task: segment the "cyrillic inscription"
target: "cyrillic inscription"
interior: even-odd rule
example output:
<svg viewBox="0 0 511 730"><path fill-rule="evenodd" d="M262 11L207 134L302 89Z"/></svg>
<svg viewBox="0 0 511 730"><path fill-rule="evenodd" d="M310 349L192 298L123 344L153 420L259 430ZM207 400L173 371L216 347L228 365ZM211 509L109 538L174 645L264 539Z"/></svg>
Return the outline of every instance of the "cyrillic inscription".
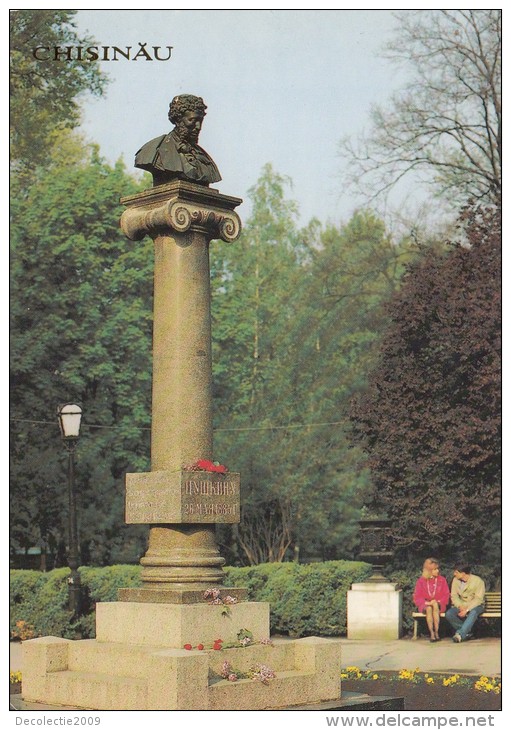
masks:
<svg viewBox="0 0 511 730"><path fill-rule="evenodd" d="M190 480L184 482L184 495L212 495L216 496L227 495L236 495L238 485L235 481L215 482L200 480Z"/></svg>
<svg viewBox="0 0 511 730"><path fill-rule="evenodd" d="M204 523L237 523L240 519L240 477L238 473L218 474L206 472L192 472L184 470L179 472L170 472L158 471L142 474L127 474L126 479L126 520L127 524Z"/></svg>
<svg viewBox="0 0 511 730"><path fill-rule="evenodd" d="M236 516L238 513L237 505L222 503L224 504L213 503L207 504L198 502L194 503L184 504L184 512L185 516Z"/></svg>

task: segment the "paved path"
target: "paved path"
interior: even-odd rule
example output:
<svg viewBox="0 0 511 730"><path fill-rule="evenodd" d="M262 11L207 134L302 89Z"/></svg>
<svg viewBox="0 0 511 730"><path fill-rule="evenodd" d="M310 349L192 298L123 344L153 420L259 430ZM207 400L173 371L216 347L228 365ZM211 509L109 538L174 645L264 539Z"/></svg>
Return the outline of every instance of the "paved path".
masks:
<svg viewBox="0 0 511 730"><path fill-rule="evenodd" d="M363 670L382 670L417 669L426 672L439 672L467 674L481 676L495 676L501 674L501 638L476 639L459 644L453 643L449 637L435 643L430 643L429 638L415 640L405 639L393 641L357 641L343 640L342 666L356 666Z"/></svg>
<svg viewBox="0 0 511 730"><path fill-rule="evenodd" d="M363 670L386 670L413 669L430 672L447 672L476 675L495 676L501 674L501 638L476 639L460 644L454 644L448 637L437 643L430 643L428 638L421 638L417 640L405 639L390 641L355 640L342 639L342 666L356 666ZM22 671L22 654L20 642L10 642L10 669Z"/></svg>
<svg viewBox="0 0 511 730"><path fill-rule="evenodd" d="M462 644L455 644L448 638L436 643L430 643L429 639L384 641L355 641L342 638L342 667L356 666L362 670L383 670L418 669L425 672L457 673L493 677L501 674L501 638L476 639ZM49 711L76 710L78 708L47 705L40 703L31 703L23 701L20 695L12 695L10 709L17 711ZM17 642L10 642L10 668L14 671L18 670L23 671L21 643Z"/></svg>

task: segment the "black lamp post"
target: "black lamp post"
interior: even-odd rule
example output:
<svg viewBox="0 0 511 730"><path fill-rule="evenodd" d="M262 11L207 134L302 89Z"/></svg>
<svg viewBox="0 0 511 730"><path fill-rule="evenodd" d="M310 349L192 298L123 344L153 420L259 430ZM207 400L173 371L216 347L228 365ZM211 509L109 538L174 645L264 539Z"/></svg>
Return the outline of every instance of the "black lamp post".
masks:
<svg viewBox="0 0 511 730"><path fill-rule="evenodd" d="M71 570L71 574L68 580L69 586L69 608L75 616L80 613L80 576L78 571L79 563L79 547L77 523L77 514L74 481L74 452L78 443L82 410L77 404L64 404L58 408L59 424L63 441L68 454L68 482L69 516L69 535L68 564Z"/></svg>

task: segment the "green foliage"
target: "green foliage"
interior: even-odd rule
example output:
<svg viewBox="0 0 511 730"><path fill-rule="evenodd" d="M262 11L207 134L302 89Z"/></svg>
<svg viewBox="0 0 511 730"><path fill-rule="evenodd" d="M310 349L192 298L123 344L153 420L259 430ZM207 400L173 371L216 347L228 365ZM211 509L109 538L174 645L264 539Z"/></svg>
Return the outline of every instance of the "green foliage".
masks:
<svg viewBox="0 0 511 730"><path fill-rule="evenodd" d="M69 575L69 568L60 568L47 573L39 573L38 579L36 571L11 571L11 590L10 603L11 615L10 632L12 637L17 635L16 623L21 620L33 628L35 636L49 635L70 638L77 638L77 633L71 621L71 612L67 609L68 595L68 586L67 579Z"/></svg>
<svg viewBox="0 0 511 730"><path fill-rule="evenodd" d="M247 588L249 601L270 602L271 634L287 634L294 637L313 635L334 636L346 634L346 611L347 593L353 583L362 582L372 574L372 567L365 563L340 560L309 564L287 563L268 563L255 566L225 568L225 587ZM137 587L141 585L140 566L115 565L102 568L81 567L80 573L84 599L83 603L84 615L73 623L67 607L68 593L67 579L70 569L64 568L44 573L35 571L15 570L10 571L10 631L13 638L32 638L36 636L51 635L69 638L92 638L95 634L95 603L103 601L116 601L119 588ZM405 568L386 571L386 576L403 590L403 629L410 634L413 628L412 613L415 609L412 598L415 585L420 573L415 564ZM501 590L500 577L495 566L474 565L473 572L484 579L487 591ZM496 627L484 626L481 630L486 634ZM449 570L444 570L449 583L453 579Z"/></svg>
<svg viewBox="0 0 511 730"><path fill-rule="evenodd" d="M140 566L116 565L100 569L85 567L79 569L82 588L84 614L74 621L68 607L68 577L70 573L69 568L60 568L44 573L35 571L15 570L10 571L10 632L12 638L21 637L20 633L26 625L32 630L33 634L24 638L49 635L67 638L90 638L95 636L95 604L100 601L117 601L117 592L119 588L140 586Z"/></svg>
<svg viewBox="0 0 511 730"><path fill-rule="evenodd" d="M33 600L33 595L38 589L40 585L46 582L46 574L35 570L19 570L15 571L11 571L10 594L10 600L12 604L23 606L29 601Z"/></svg>
<svg viewBox="0 0 511 730"><path fill-rule="evenodd" d="M346 593L352 583L362 581L371 574L368 564L344 561L308 564L307 566L294 563L268 564L242 568L226 568L226 585L248 588L248 600L271 602L271 631L297 637L318 634L327 636L343 634L346 630ZM118 588L140 586L140 566L117 565L103 568L80 568L83 591L88 598L84 603L85 615L73 624L67 606L68 593L67 586L68 568L63 568L40 574L35 571L12 570L10 578L11 592L11 631L13 636L17 635L16 623L22 621L32 626L36 636L51 635L73 638L94 636L94 608L97 601L116 601Z"/></svg>
<svg viewBox="0 0 511 730"><path fill-rule="evenodd" d="M411 614L418 610L413 602L413 595L416 582L421 573L412 567L407 570L402 569L398 570L385 571L385 575L389 581L396 583L403 592L403 609L402 620L403 634L412 633L413 629L413 621Z"/></svg>
<svg viewBox="0 0 511 730"><path fill-rule="evenodd" d="M213 245L212 250L215 447L217 458L243 474L243 506L241 527L232 536L225 527L221 537L230 562L254 564L288 559L293 553L324 558L352 556L356 544L358 512L370 487L369 472L363 468L363 451L349 442L349 399L366 386L366 375L374 359L385 317L381 305L398 286L405 264L415 253L406 241L397 246L386 233L383 223L369 212L357 212L346 226L324 228L315 220L304 230L296 228L294 204L286 198L288 181L267 165L252 192L253 209L240 240L232 246Z"/></svg>
<svg viewBox="0 0 511 730"><path fill-rule="evenodd" d="M39 165L47 166L50 155L50 149L54 135L63 129L75 127L80 121L79 97L84 91L99 96L103 91L106 81L99 64L70 61L49 62L35 59L33 49L40 46L90 45L93 39L77 36L73 20L77 10L10 10L10 122L11 160L18 174L28 180L33 177Z"/></svg>
<svg viewBox="0 0 511 730"><path fill-rule="evenodd" d="M82 582L87 589L90 602L94 604L98 602L116 601L119 588L135 588L141 586L140 569L140 565L114 565L109 567L98 568L84 567L80 571Z"/></svg>
<svg viewBox="0 0 511 730"><path fill-rule="evenodd" d="M75 140L75 154L70 160L56 160L30 187L25 196L12 200L11 273L11 407L12 541L14 546L42 545L54 558L66 536L66 457L60 441L56 417L57 404L73 401L81 403L84 413L82 435L77 453L76 476L83 562L106 563L126 544L135 559L140 555L139 530L124 526L122 476L127 471L144 470L148 465L150 410L152 302L152 242L129 243L119 229L120 197L138 190L134 180L127 175L121 162L112 169L99 158L96 148L84 148Z"/></svg>
<svg viewBox="0 0 511 730"><path fill-rule="evenodd" d="M378 365L371 374L369 387L354 405L352 415L360 441L366 449L376 488L374 496L376 507L394 519L394 535L400 555L436 553L444 561L459 558L474 562L483 554L489 560L499 560L501 441L500 391L501 387L501 296L500 211L473 208L465 211L460 222L461 243L455 242L442 253L428 248L407 273L402 287L389 305L389 325L383 338Z"/></svg>
<svg viewBox="0 0 511 730"><path fill-rule="evenodd" d="M295 637L320 634L326 636L345 634L346 630L346 594L352 583L362 581L370 575L370 568L367 564L347 561L331 561L301 565L296 563L262 564L257 566L240 568L226 568L227 584L248 589L249 600L270 602L271 632L286 634Z"/></svg>

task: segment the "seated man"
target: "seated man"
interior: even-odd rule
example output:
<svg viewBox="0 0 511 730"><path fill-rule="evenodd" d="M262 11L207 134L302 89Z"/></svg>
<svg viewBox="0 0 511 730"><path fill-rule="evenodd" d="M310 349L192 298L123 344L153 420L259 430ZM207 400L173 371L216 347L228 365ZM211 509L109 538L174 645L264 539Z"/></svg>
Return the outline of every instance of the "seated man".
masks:
<svg viewBox="0 0 511 730"><path fill-rule="evenodd" d="M471 573L471 567L463 563L457 563L454 568L454 577L451 588L451 601L452 605L445 614L447 620L455 630L453 641L457 643L467 640L474 625L480 614L484 612L485 584L481 578Z"/></svg>

